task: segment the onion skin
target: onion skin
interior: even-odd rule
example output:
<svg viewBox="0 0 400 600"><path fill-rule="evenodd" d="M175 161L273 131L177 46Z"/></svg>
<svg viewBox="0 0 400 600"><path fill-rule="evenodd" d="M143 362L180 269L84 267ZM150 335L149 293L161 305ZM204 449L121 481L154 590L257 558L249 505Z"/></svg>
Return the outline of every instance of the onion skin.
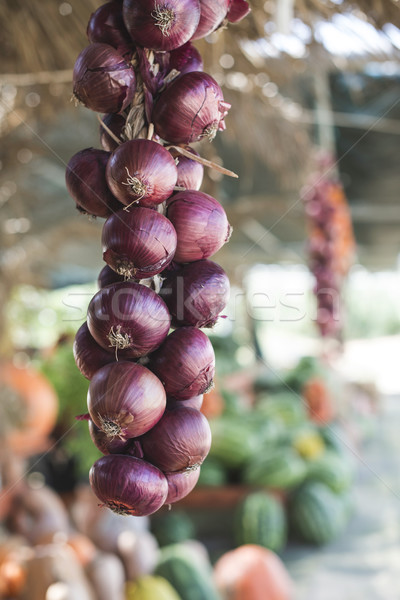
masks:
<svg viewBox="0 0 400 600"><path fill-rule="evenodd" d="M213 140L218 130L224 130L226 126L224 120L231 105L224 101L222 90L216 81L210 76L201 72L189 72L174 79L160 95L154 107L152 117L156 134L168 142L178 144L188 144L199 141L204 138Z"/></svg>
<svg viewBox="0 0 400 600"><path fill-rule="evenodd" d="M168 493L165 504L172 504L187 496L197 484L200 474L200 468L197 469L180 473L171 473L165 474L168 485Z"/></svg>
<svg viewBox="0 0 400 600"><path fill-rule="evenodd" d="M122 115L116 114L107 114L101 119L105 124L112 132L118 138L123 142L122 135L125 125L125 119ZM100 141L102 148L110 153L114 151L119 145L109 134L104 127L100 125Z"/></svg>
<svg viewBox="0 0 400 600"><path fill-rule="evenodd" d="M136 202L145 207L153 207L163 202L172 194L177 178L177 168L175 162L170 154L163 146L151 140L135 139L123 143L112 153L107 165L106 176L109 187L119 201L126 205Z"/></svg>
<svg viewBox="0 0 400 600"><path fill-rule="evenodd" d="M87 148L76 153L70 160L67 166L65 179L67 188L69 193L76 203L78 210L83 213L102 218L106 218L121 207L120 203L113 195L109 189L105 177L105 171L110 155L107 151L91 148Z"/></svg>
<svg viewBox="0 0 400 600"><path fill-rule="evenodd" d="M102 234L103 258L108 265L118 273L128 278L143 279L152 277L159 273L169 265L176 251L177 238L175 230L171 222L163 215L149 208L137 207L127 212L122 210L109 217L104 225Z"/></svg>
<svg viewBox="0 0 400 600"><path fill-rule="evenodd" d="M190 39L196 30L200 17L200 5L198 0L164 0L160 2L156 0L123 0L123 14L125 25L133 41L137 44L153 50L169 51L181 46ZM170 25L166 16L165 30L157 13L160 8L170 12Z"/></svg>
<svg viewBox="0 0 400 600"><path fill-rule="evenodd" d="M94 43L96 42L108 44L117 49L122 53L132 47L132 41L125 27L122 14L122 6L120 2L116 1L111 1L100 6L90 17L87 29L87 36L90 42Z"/></svg>
<svg viewBox="0 0 400 600"><path fill-rule="evenodd" d="M97 292L89 304L87 320L89 331L99 345L110 352L115 352L118 358L137 358L146 355L156 349L166 337L170 327L170 317L165 303L154 291L143 285L131 282L111 284Z"/></svg>
<svg viewBox="0 0 400 600"><path fill-rule="evenodd" d="M212 197L202 192L189 190L175 194L167 203L167 216L174 225L178 238L174 261L182 263L195 261L207 258L214 254L229 240L232 229L228 222L226 214L221 205Z"/></svg>
<svg viewBox="0 0 400 600"><path fill-rule="evenodd" d="M167 395L178 400L186 400L205 393L212 387L215 370L215 358L212 345L208 337L201 331L193 327L182 327L172 332L165 340L158 350L151 355L148 366L159 378L164 385Z"/></svg>
<svg viewBox="0 0 400 600"><path fill-rule="evenodd" d="M143 458L143 453L140 442L130 439L126 441L122 440L118 437L111 438L105 434L102 430L95 425L93 421L89 418L88 421L89 434L94 444L104 455L113 454L125 454L139 458Z"/></svg>
<svg viewBox="0 0 400 600"><path fill-rule="evenodd" d="M186 43L186 44L170 52L169 61L169 66L170 70L174 69L179 72L180 75L190 72L197 71L203 71L203 62L200 54L196 47L189 42Z"/></svg>
<svg viewBox="0 0 400 600"><path fill-rule="evenodd" d="M164 300L172 317L172 326L212 327L216 322L220 313L225 307L229 299L230 287L229 280L224 270L217 264L209 260L201 260L181 266L179 270L170 272L164 282L160 291L160 295Z"/></svg>
<svg viewBox="0 0 400 600"><path fill-rule="evenodd" d="M133 99L136 89L136 77L132 67L115 48L107 44L92 43L79 54L73 70L73 92L76 99L91 110L104 113L118 113L126 109Z"/></svg>
<svg viewBox="0 0 400 600"><path fill-rule="evenodd" d="M152 428L161 418L165 410L166 402L166 396L162 384L153 373L141 365L126 361L110 364L97 371L91 381L88 392L87 400L89 415L94 424L111 438L119 437L123 442L130 438L141 436Z"/></svg>
<svg viewBox="0 0 400 600"><path fill-rule="evenodd" d="M170 150L171 155L175 158L177 165L177 169L178 175L176 185L184 188L187 190L199 190L203 181L204 169L203 165L196 161L179 154L180 153L172 148ZM196 156L200 156L197 152L188 146L185 148Z"/></svg>
<svg viewBox="0 0 400 600"><path fill-rule="evenodd" d="M201 14L199 24L192 38L194 40L202 38L208 35L217 29L223 22L226 16L231 0L200 0Z"/></svg>
<svg viewBox="0 0 400 600"><path fill-rule="evenodd" d="M102 457L95 462L89 473L89 482L96 496L109 508L119 514L138 516L145 516L156 512L164 503L168 493L168 485L165 476L154 466L140 459L124 455L115 454Z"/></svg>
<svg viewBox="0 0 400 600"><path fill-rule="evenodd" d="M228 21L232 23L239 22L241 20L251 12L251 8L246 0L231 0L228 12L226 16Z"/></svg>
<svg viewBox="0 0 400 600"><path fill-rule="evenodd" d="M196 396L187 400L177 400L173 398L167 398L167 409L184 408L192 408L196 410L200 410L202 406L203 402L204 395L203 394Z"/></svg>
<svg viewBox="0 0 400 600"><path fill-rule="evenodd" d="M88 329L86 321L78 330L76 334L73 346L73 352L76 365L82 374L86 379L91 380L95 373L101 368L107 364L114 362L115 358L110 352L102 348L94 339L91 335Z"/></svg>
<svg viewBox="0 0 400 600"><path fill-rule="evenodd" d="M201 412L191 408L180 408L166 411L158 423L145 435L140 439L145 458L165 473L179 473L198 469L208 454L211 446L211 431L207 419Z"/></svg>
<svg viewBox="0 0 400 600"><path fill-rule="evenodd" d="M107 265L105 265L99 274L97 282L99 289L101 289L113 283L118 283L125 282L127 279L117 273Z"/></svg>

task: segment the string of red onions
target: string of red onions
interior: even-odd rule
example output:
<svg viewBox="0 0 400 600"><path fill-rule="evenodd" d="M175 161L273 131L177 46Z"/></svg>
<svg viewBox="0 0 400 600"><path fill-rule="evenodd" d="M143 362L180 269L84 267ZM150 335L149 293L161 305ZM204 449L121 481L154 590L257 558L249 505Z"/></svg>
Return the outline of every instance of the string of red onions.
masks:
<svg viewBox="0 0 400 600"><path fill-rule="evenodd" d="M195 396L207 393L212 388L215 371L215 358L212 345L208 337L201 331L193 327L182 327L172 332L158 349L150 357L149 368L157 375L164 385L167 395L179 400L187 400Z"/></svg>
<svg viewBox="0 0 400 600"><path fill-rule="evenodd" d="M182 265L176 270L167 272L167 276L160 290L160 294L167 306L172 318L172 326L178 326L213 327L217 321L219 315L228 302L230 289L229 280L224 270L217 264L209 260L202 260Z"/></svg>
<svg viewBox="0 0 400 600"><path fill-rule="evenodd" d="M174 189L177 179L177 170L175 162L170 153L161 145L153 141L140 139L127 141L121 145L112 153L107 165L106 176L109 187L119 201L128 206L136 202L142 206L153 207L170 197Z"/></svg>
<svg viewBox="0 0 400 600"><path fill-rule="evenodd" d="M208 421L200 412L204 395L212 385L216 361L210 339L198 328L214 325L229 296L229 282L223 269L208 259L229 239L231 229L222 206L213 198L199 191L203 177L203 165L219 167L202 158L187 144L207 138L212 141L218 130L225 129L225 120L229 107L216 80L204 73L201 56L190 40L205 36L229 21L239 21L249 10L246 0L109 0L90 16L87 33L90 45L80 53L73 71L74 98L92 110L103 113L99 137L103 150L88 148L73 156L66 171L67 188L82 213L107 218L102 234L104 266L98 277L99 290L89 303L87 321L77 332L74 344L74 358L83 375L90 380L87 402L88 413L79 418L87 420L91 439L104 456L94 463L89 475L90 485L102 504L121 514L147 515L188 495L198 481L200 466L210 449L211 437ZM178 328L168 335L171 323Z"/></svg>
<svg viewBox="0 0 400 600"><path fill-rule="evenodd" d="M77 209L83 213L102 218L106 218L121 207L120 203L113 195L107 185L105 174L105 170L110 156L109 152L91 148L87 148L76 153L70 160L66 169L66 185L69 193L76 203Z"/></svg>
<svg viewBox="0 0 400 600"><path fill-rule="evenodd" d="M88 390L87 403L90 417L94 424L106 434L111 439L118 437L124 441L130 438L137 437L147 432L161 419L166 407L166 395L160 380L147 368L136 363L125 361L119 361L107 365L98 370L93 377Z"/></svg>
<svg viewBox="0 0 400 600"><path fill-rule="evenodd" d="M107 264L119 274L130 279L143 279L151 277L159 273L167 267L173 258L176 249L177 237L175 230L170 220L163 215L149 208L135 207L127 214L122 210L109 217L105 223L102 232L103 258Z"/></svg>

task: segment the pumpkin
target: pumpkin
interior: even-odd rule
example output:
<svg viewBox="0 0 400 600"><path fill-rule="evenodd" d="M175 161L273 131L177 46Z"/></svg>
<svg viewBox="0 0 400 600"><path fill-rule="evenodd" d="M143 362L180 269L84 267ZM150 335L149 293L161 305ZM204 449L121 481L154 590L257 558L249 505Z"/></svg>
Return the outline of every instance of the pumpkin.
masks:
<svg viewBox="0 0 400 600"><path fill-rule="evenodd" d="M6 444L8 448L22 456L28 456L44 450L46 446L46 437L52 430L56 422L58 406L57 396L47 379L42 375L31 368L19 368L10 363L0 364L0 388L5 401L10 400L9 406L17 406L19 410L16 427L11 422L8 428L4 431Z"/></svg>
<svg viewBox="0 0 400 600"><path fill-rule="evenodd" d="M224 400L222 396L218 391L217 387L213 387L207 394L204 394L203 401L201 408L201 412L209 419L214 418L219 416L223 413L225 405Z"/></svg>
<svg viewBox="0 0 400 600"><path fill-rule="evenodd" d="M293 586L292 581L284 565L278 556L270 550L256 545L244 545L225 554L217 561L214 571L214 580L221 595L224 600L289 600L293 598Z"/></svg>
<svg viewBox="0 0 400 600"><path fill-rule="evenodd" d="M310 420L319 424L326 424L331 422L335 416L335 412L332 399L324 381L317 377L315 377L308 380L304 385L302 391L302 395L305 401L309 415Z"/></svg>

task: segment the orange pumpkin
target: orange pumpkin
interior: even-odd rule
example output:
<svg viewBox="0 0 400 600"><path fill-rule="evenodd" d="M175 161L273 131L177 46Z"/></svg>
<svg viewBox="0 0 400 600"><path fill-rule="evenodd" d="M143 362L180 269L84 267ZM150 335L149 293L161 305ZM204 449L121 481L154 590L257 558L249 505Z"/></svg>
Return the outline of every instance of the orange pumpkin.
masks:
<svg viewBox="0 0 400 600"><path fill-rule="evenodd" d="M214 573L215 582L224 600L291 600L293 596L293 586L292 581L283 563L275 553L265 548L255 545L245 545L223 555L216 563Z"/></svg>
<svg viewBox="0 0 400 600"><path fill-rule="evenodd" d="M221 415L224 409L224 400L222 396L218 391L219 390L215 387L208 392L208 393L204 395L202 404L201 408L201 412L209 419L217 417Z"/></svg>
<svg viewBox="0 0 400 600"><path fill-rule="evenodd" d="M306 403L310 420L319 424L324 424L329 423L335 418L335 412L333 402L330 393L322 379L315 377L307 381L303 387L302 394Z"/></svg>
<svg viewBox="0 0 400 600"><path fill-rule="evenodd" d="M46 445L46 438L56 423L58 404L56 393L46 378L41 374L30 368L19 368L10 363L0 364L0 386L3 391L10 390L10 399L15 394L21 402L22 410L22 421L21 425L6 432L5 445L11 450L21 456L27 456L43 450Z"/></svg>

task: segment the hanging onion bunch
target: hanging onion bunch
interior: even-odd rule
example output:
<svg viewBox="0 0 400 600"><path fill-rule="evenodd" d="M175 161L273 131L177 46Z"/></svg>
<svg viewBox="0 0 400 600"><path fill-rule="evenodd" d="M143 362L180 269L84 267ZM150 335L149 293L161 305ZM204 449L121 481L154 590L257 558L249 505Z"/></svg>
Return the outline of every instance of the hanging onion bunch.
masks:
<svg viewBox="0 0 400 600"><path fill-rule="evenodd" d="M218 131L223 131L229 107L217 82L203 71L202 57L191 41L208 35L226 23L239 21L250 10L246 0L109 0L91 15L86 31L90 44L78 55L73 74L74 99L99 114L101 149L87 148L72 156L66 172L66 185L80 212L106 219L102 233L103 258L106 263L98 277L99 290L89 302L86 322L78 329L74 344L74 358L81 373L90 381L86 413L77 418L86 420L91 440L104 455L90 468L90 485L103 505L120 514L147 515L186 496L197 483L202 462L210 450L211 434L207 419L200 411L204 396L212 386L216 361L210 340L199 328L214 326L229 298L229 280L221 267L209 259L228 240L232 231L224 209L216 199L200 191L205 166L216 168L228 175L234 174L200 157L189 144L206 139L212 141Z"/></svg>

